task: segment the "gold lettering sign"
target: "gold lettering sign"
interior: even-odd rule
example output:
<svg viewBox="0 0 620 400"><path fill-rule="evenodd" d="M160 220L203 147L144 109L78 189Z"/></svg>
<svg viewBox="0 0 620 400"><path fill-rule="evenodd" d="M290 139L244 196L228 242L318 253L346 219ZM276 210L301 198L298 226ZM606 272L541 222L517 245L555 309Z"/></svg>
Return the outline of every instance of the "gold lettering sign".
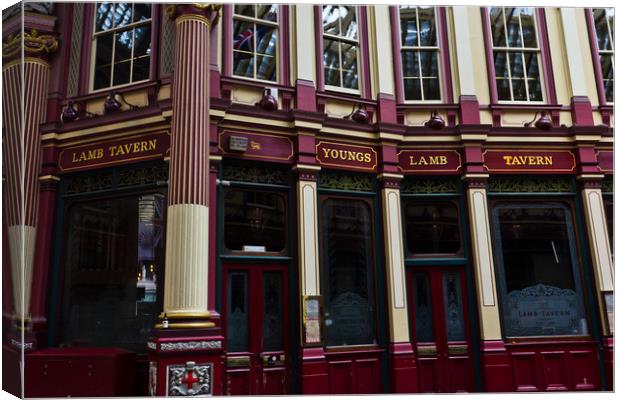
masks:
<svg viewBox="0 0 620 400"><path fill-rule="evenodd" d="M330 159L346 161L353 161L369 163L371 162L371 153L347 150L323 148L324 156L325 159Z"/></svg>
<svg viewBox="0 0 620 400"><path fill-rule="evenodd" d="M448 160L447 156L421 156L417 157L413 155L409 157L409 166L434 165L448 165Z"/></svg>
<svg viewBox="0 0 620 400"><path fill-rule="evenodd" d="M362 146L350 144L320 141L316 145L316 159L319 164L327 166L341 167L369 171L375 171L377 163L377 153L371 146Z"/></svg>
<svg viewBox="0 0 620 400"><path fill-rule="evenodd" d="M76 151L71 153L71 162L77 164L89 161L101 159L107 154L111 160L117 157L126 156L146 152L155 151L157 144L157 139L149 139L125 144L108 146L107 148L103 147L96 148L83 151Z"/></svg>
<svg viewBox="0 0 620 400"><path fill-rule="evenodd" d="M501 158L505 161L505 166L542 166L553 165L553 156L549 155L541 156L525 155L527 156L513 155L505 155Z"/></svg>

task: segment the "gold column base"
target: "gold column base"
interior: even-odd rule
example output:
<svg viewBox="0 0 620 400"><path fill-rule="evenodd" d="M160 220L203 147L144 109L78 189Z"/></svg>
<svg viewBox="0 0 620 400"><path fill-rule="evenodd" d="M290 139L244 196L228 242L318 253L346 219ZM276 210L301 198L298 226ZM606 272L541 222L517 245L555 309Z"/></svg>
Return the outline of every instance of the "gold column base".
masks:
<svg viewBox="0 0 620 400"><path fill-rule="evenodd" d="M187 313L179 312L162 313L158 316L161 322L155 325L155 328L160 329L198 329L211 328L217 325L213 322L207 320L212 316L208 311L204 312L191 312Z"/></svg>

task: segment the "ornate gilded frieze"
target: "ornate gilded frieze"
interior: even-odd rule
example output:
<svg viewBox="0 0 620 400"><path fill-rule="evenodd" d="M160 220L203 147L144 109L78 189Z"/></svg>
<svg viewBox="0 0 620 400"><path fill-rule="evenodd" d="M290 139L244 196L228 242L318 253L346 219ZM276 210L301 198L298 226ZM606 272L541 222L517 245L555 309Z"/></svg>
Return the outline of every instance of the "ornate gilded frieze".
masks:
<svg viewBox="0 0 620 400"><path fill-rule="evenodd" d="M491 193L571 193L574 191L570 177L524 176L492 176L488 182L488 191Z"/></svg>
<svg viewBox="0 0 620 400"><path fill-rule="evenodd" d="M361 175L346 173L342 173L323 171L319 174L318 185L320 189L334 189L352 191L370 192L375 191L373 181L374 181L374 177L370 175Z"/></svg>
<svg viewBox="0 0 620 400"><path fill-rule="evenodd" d="M287 185L289 182L289 177L287 171L278 169L274 169L263 167L256 167L234 166L231 165L223 167L223 180L243 182L265 184L272 184Z"/></svg>
<svg viewBox="0 0 620 400"><path fill-rule="evenodd" d="M2 46L2 54L4 59L9 59L20 56L23 47L25 56L33 56L38 57L50 55L58 49L58 41L55 36L48 34L40 35L36 29L33 29L29 31L25 31L23 37L21 33L8 35Z"/></svg>
<svg viewBox="0 0 620 400"><path fill-rule="evenodd" d="M401 189L401 193L414 194L455 194L459 192L459 181L458 177L431 177L427 178L409 177L402 182Z"/></svg>

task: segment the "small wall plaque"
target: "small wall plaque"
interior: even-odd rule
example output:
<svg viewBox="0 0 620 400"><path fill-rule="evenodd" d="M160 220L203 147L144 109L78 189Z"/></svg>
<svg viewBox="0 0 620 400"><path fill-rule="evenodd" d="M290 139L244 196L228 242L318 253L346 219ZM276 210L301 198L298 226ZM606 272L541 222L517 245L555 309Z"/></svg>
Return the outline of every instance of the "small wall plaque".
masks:
<svg viewBox="0 0 620 400"><path fill-rule="evenodd" d="M304 296L303 307L303 339L306 345L323 345L322 328L322 320L321 316L322 310L322 296Z"/></svg>
<svg viewBox="0 0 620 400"><path fill-rule="evenodd" d="M245 152L247 150L248 144L248 138L243 136L230 136L229 139L229 151Z"/></svg>

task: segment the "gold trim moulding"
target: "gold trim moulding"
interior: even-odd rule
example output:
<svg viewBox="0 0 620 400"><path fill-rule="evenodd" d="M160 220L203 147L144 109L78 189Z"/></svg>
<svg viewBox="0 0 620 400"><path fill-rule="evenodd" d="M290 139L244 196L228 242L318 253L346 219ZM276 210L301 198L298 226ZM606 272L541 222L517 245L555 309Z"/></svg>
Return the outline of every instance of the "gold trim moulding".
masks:
<svg viewBox="0 0 620 400"><path fill-rule="evenodd" d="M159 318L163 319L165 315L167 319L202 319L211 317L211 313L207 311L205 312L190 312L186 313L180 312L176 312L160 313Z"/></svg>
<svg viewBox="0 0 620 400"><path fill-rule="evenodd" d="M461 355L468 354L468 346L466 345L449 345L448 348L448 354L453 355Z"/></svg>
<svg viewBox="0 0 620 400"><path fill-rule="evenodd" d="M423 346L418 346L417 349L417 355L420 356L436 356L437 354L437 350L435 346L427 346L421 347Z"/></svg>
<svg viewBox="0 0 620 400"><path fill-rule="evenodd" d="M242 356L240 357L231 357L226 359L226 366L229 367L249 367L250 365L250 357L248 356Z"/></svg>
<svg viewBox="0 0 620 400"><path fill-rule="evenodd" d="M159 323L155 325L155 328L160 329L174 329L197 328L210 328L215 327L215 323L211 322L180 322L178 323L169 323L167 328L163 328L163 324Z"/></svg>

